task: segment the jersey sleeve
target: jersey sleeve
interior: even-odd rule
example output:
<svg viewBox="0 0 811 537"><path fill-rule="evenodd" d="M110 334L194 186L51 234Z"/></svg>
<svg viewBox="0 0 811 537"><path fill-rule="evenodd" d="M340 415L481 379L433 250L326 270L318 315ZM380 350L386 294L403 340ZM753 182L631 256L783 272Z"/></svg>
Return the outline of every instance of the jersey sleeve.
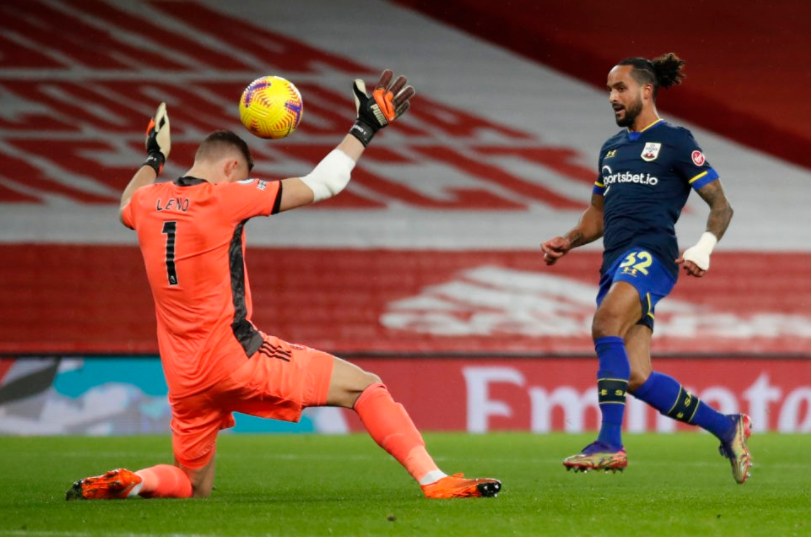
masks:
<svg viewBox="0 0 811 537"><path fill-rule="evenodd" d="M719 178L719 174L715 171L707 160L703 152L690 132L685 129L682 137L677 146L677 155L674 163L677 173L685 179L694 190L698 190L704 186Z"/></svg>
<svg viewBox="0 0 811 537"><path fill-rule="evenodd" d="M250 179L231 183L218 183L218 193L223 210L227 218L233 222L240 222L256 216L269 216L279 212L281 202L282 188L280 181L268 181L257 179Z"/></svg>
<svg viewBox="0 0 811 537"><path fill-rule="evenodd" d="M605 192L606 188L602 181L603 181L602 176L598 176L594 184L592 191L592 195L598 195L603 196Z"/></svg>
<svg viewBox="0 0 811 537"><path fill-rule="evenodd" d="M594 184L592 191L592 194L595 195L603 196L605 192L606 188L603 182L602 170L603 156L605 153L605 144L601 149L599 154L598 161L598 172Z"/></svg>

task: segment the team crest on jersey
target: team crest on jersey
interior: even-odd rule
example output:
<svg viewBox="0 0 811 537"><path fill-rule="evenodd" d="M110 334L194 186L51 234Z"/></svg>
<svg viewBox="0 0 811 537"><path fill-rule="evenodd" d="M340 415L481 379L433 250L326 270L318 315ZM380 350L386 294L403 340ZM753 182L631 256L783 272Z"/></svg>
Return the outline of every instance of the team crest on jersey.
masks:
<svg viewBox="0 0 811 537"><path fill-rule="evenodd" d="M657 158L662 145L661 143L649 142L645 146L641 154L641 158L645 161L650 162Z"/></svg>
<svg viewBox="0 0 811 537"><path fill-rule="evenodd" d="M697 166L702 166L705 162L705 158L702 152L697 150L694 150L691 155L693 163Z"/></svg>

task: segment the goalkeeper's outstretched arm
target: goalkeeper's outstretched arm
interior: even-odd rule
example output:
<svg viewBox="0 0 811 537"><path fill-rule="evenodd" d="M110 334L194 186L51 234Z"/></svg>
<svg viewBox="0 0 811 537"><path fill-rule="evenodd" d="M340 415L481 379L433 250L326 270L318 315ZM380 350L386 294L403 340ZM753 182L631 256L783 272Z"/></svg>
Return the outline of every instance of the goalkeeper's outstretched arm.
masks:
<svg viewBox="0 0 811 537"><path fill-rule="evenodd" d="M349 182L355 164L376 133L387 126L408 110L411 99L416 93L413 87L407 85L407 78L401 75L395 80L392 70L384 70L370 97L362 80L355 80L353 86L357 115L356 121L342 142L319 163L310 174L304 177L282 180L282 195L280 211L289 210L333 197L343 190Z"/></svg>
<svg viewBox="0 0 811 537"><path fill-rule="evenodd" d="M127 206L136 190L142 187L153 183L160 174L171 149L170 125L165 103L161 103L147 127L145 144L147 159L135 174L121 195L120 210ZM124 223L122 216L120 215L121 222Z"/></svg>

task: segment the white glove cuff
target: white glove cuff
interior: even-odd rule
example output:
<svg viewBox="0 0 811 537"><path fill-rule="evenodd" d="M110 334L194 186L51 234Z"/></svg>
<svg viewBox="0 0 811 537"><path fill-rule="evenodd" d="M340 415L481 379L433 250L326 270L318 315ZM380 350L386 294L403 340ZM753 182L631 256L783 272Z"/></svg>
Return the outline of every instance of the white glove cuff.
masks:
<svg viewBox="0 0 811 537"><path fill-rule="evenodd" d="M355 161L342 151L335 149L328 154L313 170L311 173L300 179L313 191L314 197L314 203L334 196L343 190L348 183L351 177L351 172L355 165Z"/></svg>

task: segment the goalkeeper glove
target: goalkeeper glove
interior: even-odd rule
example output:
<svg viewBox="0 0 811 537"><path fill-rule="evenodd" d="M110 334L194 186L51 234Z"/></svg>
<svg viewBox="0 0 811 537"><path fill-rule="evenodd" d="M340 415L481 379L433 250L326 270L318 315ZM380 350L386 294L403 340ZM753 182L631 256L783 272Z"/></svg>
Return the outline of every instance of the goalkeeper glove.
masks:
<svg viewBox="0 0 811 537"><path fill-rule="evenodd" d="M354 80L353 89L357 113L357 119L349 133L355 137L366 147L377 131L385 127L408 110L410 105L409 100L417 93L412 86L406 86L407 78L401 75L392 83L394 75L392 71L387 69L382 74L373 92L371 97L367 95L365 83L359 79Z"/></svg>
<svg viewBox="0 0 811 537"><path fill-rule="evenodd" d="M147 127L145 145L147 154L147 158L144 164L153 168L158 176L160 175L164 164L169 155L171 147L170 130L170 125L165 103L160 103L153 119L152 117Z"/></svg>

